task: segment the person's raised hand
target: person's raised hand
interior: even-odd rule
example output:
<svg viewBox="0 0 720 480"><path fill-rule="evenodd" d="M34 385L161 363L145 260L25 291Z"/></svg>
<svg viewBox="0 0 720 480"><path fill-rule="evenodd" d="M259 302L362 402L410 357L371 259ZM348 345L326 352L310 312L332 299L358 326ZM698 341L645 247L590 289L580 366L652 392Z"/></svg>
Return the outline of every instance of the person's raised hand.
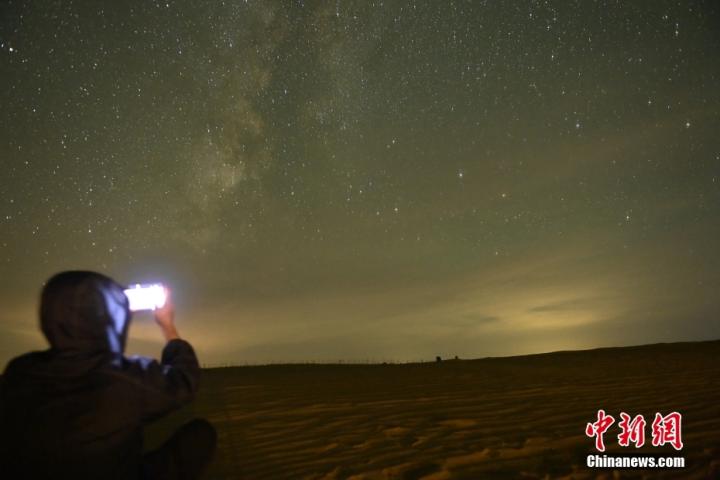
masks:
<svg viewBox="0 0 720 480"><path fill-rule="evenodd" d="M168 341L179 338L180 338L174 323L174 319L175 313L170 290L165 287L166 299L164 306L154 310L154 317L156 322L159 326L167 342Z"/></svg>

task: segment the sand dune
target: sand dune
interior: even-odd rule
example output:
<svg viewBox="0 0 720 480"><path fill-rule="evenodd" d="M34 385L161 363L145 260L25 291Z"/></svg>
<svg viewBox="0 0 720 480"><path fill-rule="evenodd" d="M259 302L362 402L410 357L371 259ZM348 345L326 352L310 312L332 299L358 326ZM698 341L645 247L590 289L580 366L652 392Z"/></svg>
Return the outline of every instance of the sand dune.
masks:
<svg viewBox="0 0 720 480"><path fill-rule="evenodd" d="M192 406L167 419L147 433L150 448L177 423L193 415L207 418L218 427L220 445L209 478L287 479L390 479L619 478L720 478L720 345L720 341L670 344L436 363L395 365L285 365L212 369L205 372L202 392ZM679 453L668 447L619 448L614 427L606 434L607 452L684 455L687 467L681 470L593 470L585 467L586 455L595 453L593 440L584 435L585 423L594 421L600 407L618 419L620 411L646 416L649 445L650 423L656 412L682 412L684 449Z"/></svg>

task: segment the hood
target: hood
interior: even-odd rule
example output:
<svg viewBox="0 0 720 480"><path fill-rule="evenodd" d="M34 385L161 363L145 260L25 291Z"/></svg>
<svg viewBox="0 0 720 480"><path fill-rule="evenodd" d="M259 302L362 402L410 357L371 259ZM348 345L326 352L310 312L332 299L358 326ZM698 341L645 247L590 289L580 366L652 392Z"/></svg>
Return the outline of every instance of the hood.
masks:
<svg viewBox="0 0 720 480"><path fill-rule="evenodd" d="M41 296L40 316L41 328L53 349L61 351L86 352L110 352L122 354L124 350L131 316L126 295L122 286L110 278L98 273L87 271L65 271L54 276L46 283Z"/></svg>

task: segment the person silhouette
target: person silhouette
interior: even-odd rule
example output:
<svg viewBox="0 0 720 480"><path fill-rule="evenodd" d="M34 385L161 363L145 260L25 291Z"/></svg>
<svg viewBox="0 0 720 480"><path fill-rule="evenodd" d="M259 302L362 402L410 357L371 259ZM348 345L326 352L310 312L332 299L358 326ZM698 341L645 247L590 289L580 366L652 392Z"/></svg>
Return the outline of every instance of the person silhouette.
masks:
<svg viewBox="0 0 720 480"><path fill-rule="evenodd" d="M124 288L106 275L88 271L65 271L48 279L41 293L40 310L40 327L51 347L47 350L28 353L10 360L0 382L0 476L7 478L142 479L199 478L209 464L216 446L217 433L208 421L196 419L182 426L157 450L143 454L143 426L191 401L198 389L200 370L195 352L188 342L180 338L174 323L174 307L169 297L164 307L155 310L154 317L166 340L160 361L145 357L125 357L124 352L131 316Z"/></svg>

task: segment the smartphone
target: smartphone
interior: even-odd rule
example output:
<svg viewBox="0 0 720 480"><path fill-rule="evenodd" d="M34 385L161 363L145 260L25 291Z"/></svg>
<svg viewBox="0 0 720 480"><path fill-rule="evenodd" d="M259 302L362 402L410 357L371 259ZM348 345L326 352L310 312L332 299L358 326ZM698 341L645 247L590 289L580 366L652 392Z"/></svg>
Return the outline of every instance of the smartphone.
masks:
<svg viewBox="0 0 720 480"><path fill-rule="evenodd" d="M135 284L124 290L124 292L129 301L129 309L133 312L145 310L154 310L164 306L167 298L166 288L161 284Z"/></svg>

